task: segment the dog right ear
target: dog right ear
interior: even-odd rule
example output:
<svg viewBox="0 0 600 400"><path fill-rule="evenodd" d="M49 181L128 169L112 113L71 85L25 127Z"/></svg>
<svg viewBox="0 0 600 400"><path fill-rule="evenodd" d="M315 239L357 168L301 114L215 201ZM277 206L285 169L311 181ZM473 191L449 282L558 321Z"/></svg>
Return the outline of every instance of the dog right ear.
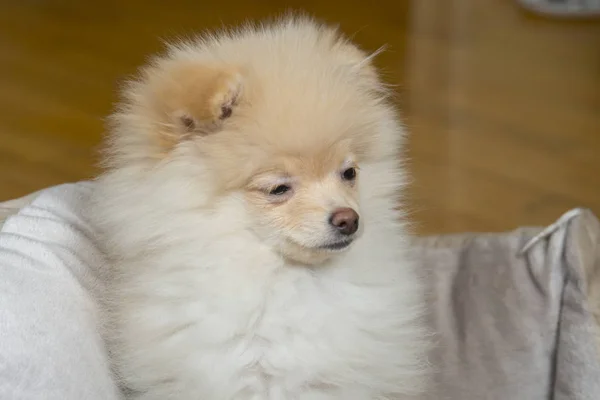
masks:
<svg viewBox="0 0 600 400"><path fill-rule="evenodd" d="M195 135L203 136L217 132L225 120L235 115L235 110L240 100L243 83L242 75L237 68L214 65L207 65L197 62L170 61L164 64L146 71L146 85L150 89L151 105L154 115L158 118L161 130L165 134L173 141L178 141Z"/></svg>

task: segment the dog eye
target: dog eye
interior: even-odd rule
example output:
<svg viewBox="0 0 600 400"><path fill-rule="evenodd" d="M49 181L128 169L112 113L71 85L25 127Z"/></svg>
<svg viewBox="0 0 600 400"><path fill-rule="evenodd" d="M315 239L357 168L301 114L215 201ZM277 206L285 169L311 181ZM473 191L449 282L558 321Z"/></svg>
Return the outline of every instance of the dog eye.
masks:
<svg viewBox="0 0 600 400"><path fill-rule="evenodd" d="M287 185L278 185L269 192L270 195L279 196L284 194L291 190L291 187Z"/></svg>
<svg viewBox="0 0 600 400"><path fill-rule="evenodd" d="M352 167L347 169L342 172L342 178L345 180L349 181L353 181L356 177L356 168Z"/></svg>

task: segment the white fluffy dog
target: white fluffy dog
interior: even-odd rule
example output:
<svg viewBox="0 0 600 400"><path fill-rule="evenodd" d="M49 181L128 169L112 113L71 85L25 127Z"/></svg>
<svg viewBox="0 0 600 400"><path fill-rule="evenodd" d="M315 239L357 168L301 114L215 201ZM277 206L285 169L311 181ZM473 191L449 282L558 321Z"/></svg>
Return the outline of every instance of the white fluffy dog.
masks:
<svg viewBox="0 0 600 400"><path fill-rule="evenodd" d="M91 215L101 234L101 243L110 261L111 279L107 320L108 343L118 379L129 389L129 398L149 400L377 400L407 398L425 387L427 339L422 320L424 300L423 286L406 253L407 240L394 205L404 179L397 161L403 133L369 57L333 30L305 18L287 18L276 23L212 36L170 47L166 55L155 59L125 90L121 106L113 117L105 156L106 173L98 179Z"/></svg>

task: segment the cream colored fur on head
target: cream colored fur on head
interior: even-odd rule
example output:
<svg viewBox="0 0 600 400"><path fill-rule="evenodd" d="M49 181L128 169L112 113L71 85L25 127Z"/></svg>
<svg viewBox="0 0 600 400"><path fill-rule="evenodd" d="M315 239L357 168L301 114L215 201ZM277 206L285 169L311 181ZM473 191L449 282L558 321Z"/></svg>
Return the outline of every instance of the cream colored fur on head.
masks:
<svg viewBox="0 0 600 400"><path fill-rule="evenodd" d="M98 179L91 214L110 262L111 288L107 296L107 338L117 377L129 391L129 398L149 400L371 400L402 399L421 392L427 382L425 364L427 345L422 320L424 299L422 285L405 251L406 241L395 205L403 181L397 160L403 133L371 62L371 58L332 30L305 18L287 18L276 23L203 38L170 47L166 55L155 59L125 90L121 106L114 116L106 149L106 173Z"/></svg>

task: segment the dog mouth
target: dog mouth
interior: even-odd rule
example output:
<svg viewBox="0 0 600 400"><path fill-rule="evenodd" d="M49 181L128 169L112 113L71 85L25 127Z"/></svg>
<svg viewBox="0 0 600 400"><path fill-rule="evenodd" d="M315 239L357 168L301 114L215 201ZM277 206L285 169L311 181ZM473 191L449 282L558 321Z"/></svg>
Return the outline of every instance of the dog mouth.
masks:
<svg viewBox="0 0 600 400"><path fill-rule="evenodd" d="M339 251L344 249L348 247L354 241L351 239L347 240L345 240L332 243L328 243L318 247L321 249L331 251Z"/></svg>

